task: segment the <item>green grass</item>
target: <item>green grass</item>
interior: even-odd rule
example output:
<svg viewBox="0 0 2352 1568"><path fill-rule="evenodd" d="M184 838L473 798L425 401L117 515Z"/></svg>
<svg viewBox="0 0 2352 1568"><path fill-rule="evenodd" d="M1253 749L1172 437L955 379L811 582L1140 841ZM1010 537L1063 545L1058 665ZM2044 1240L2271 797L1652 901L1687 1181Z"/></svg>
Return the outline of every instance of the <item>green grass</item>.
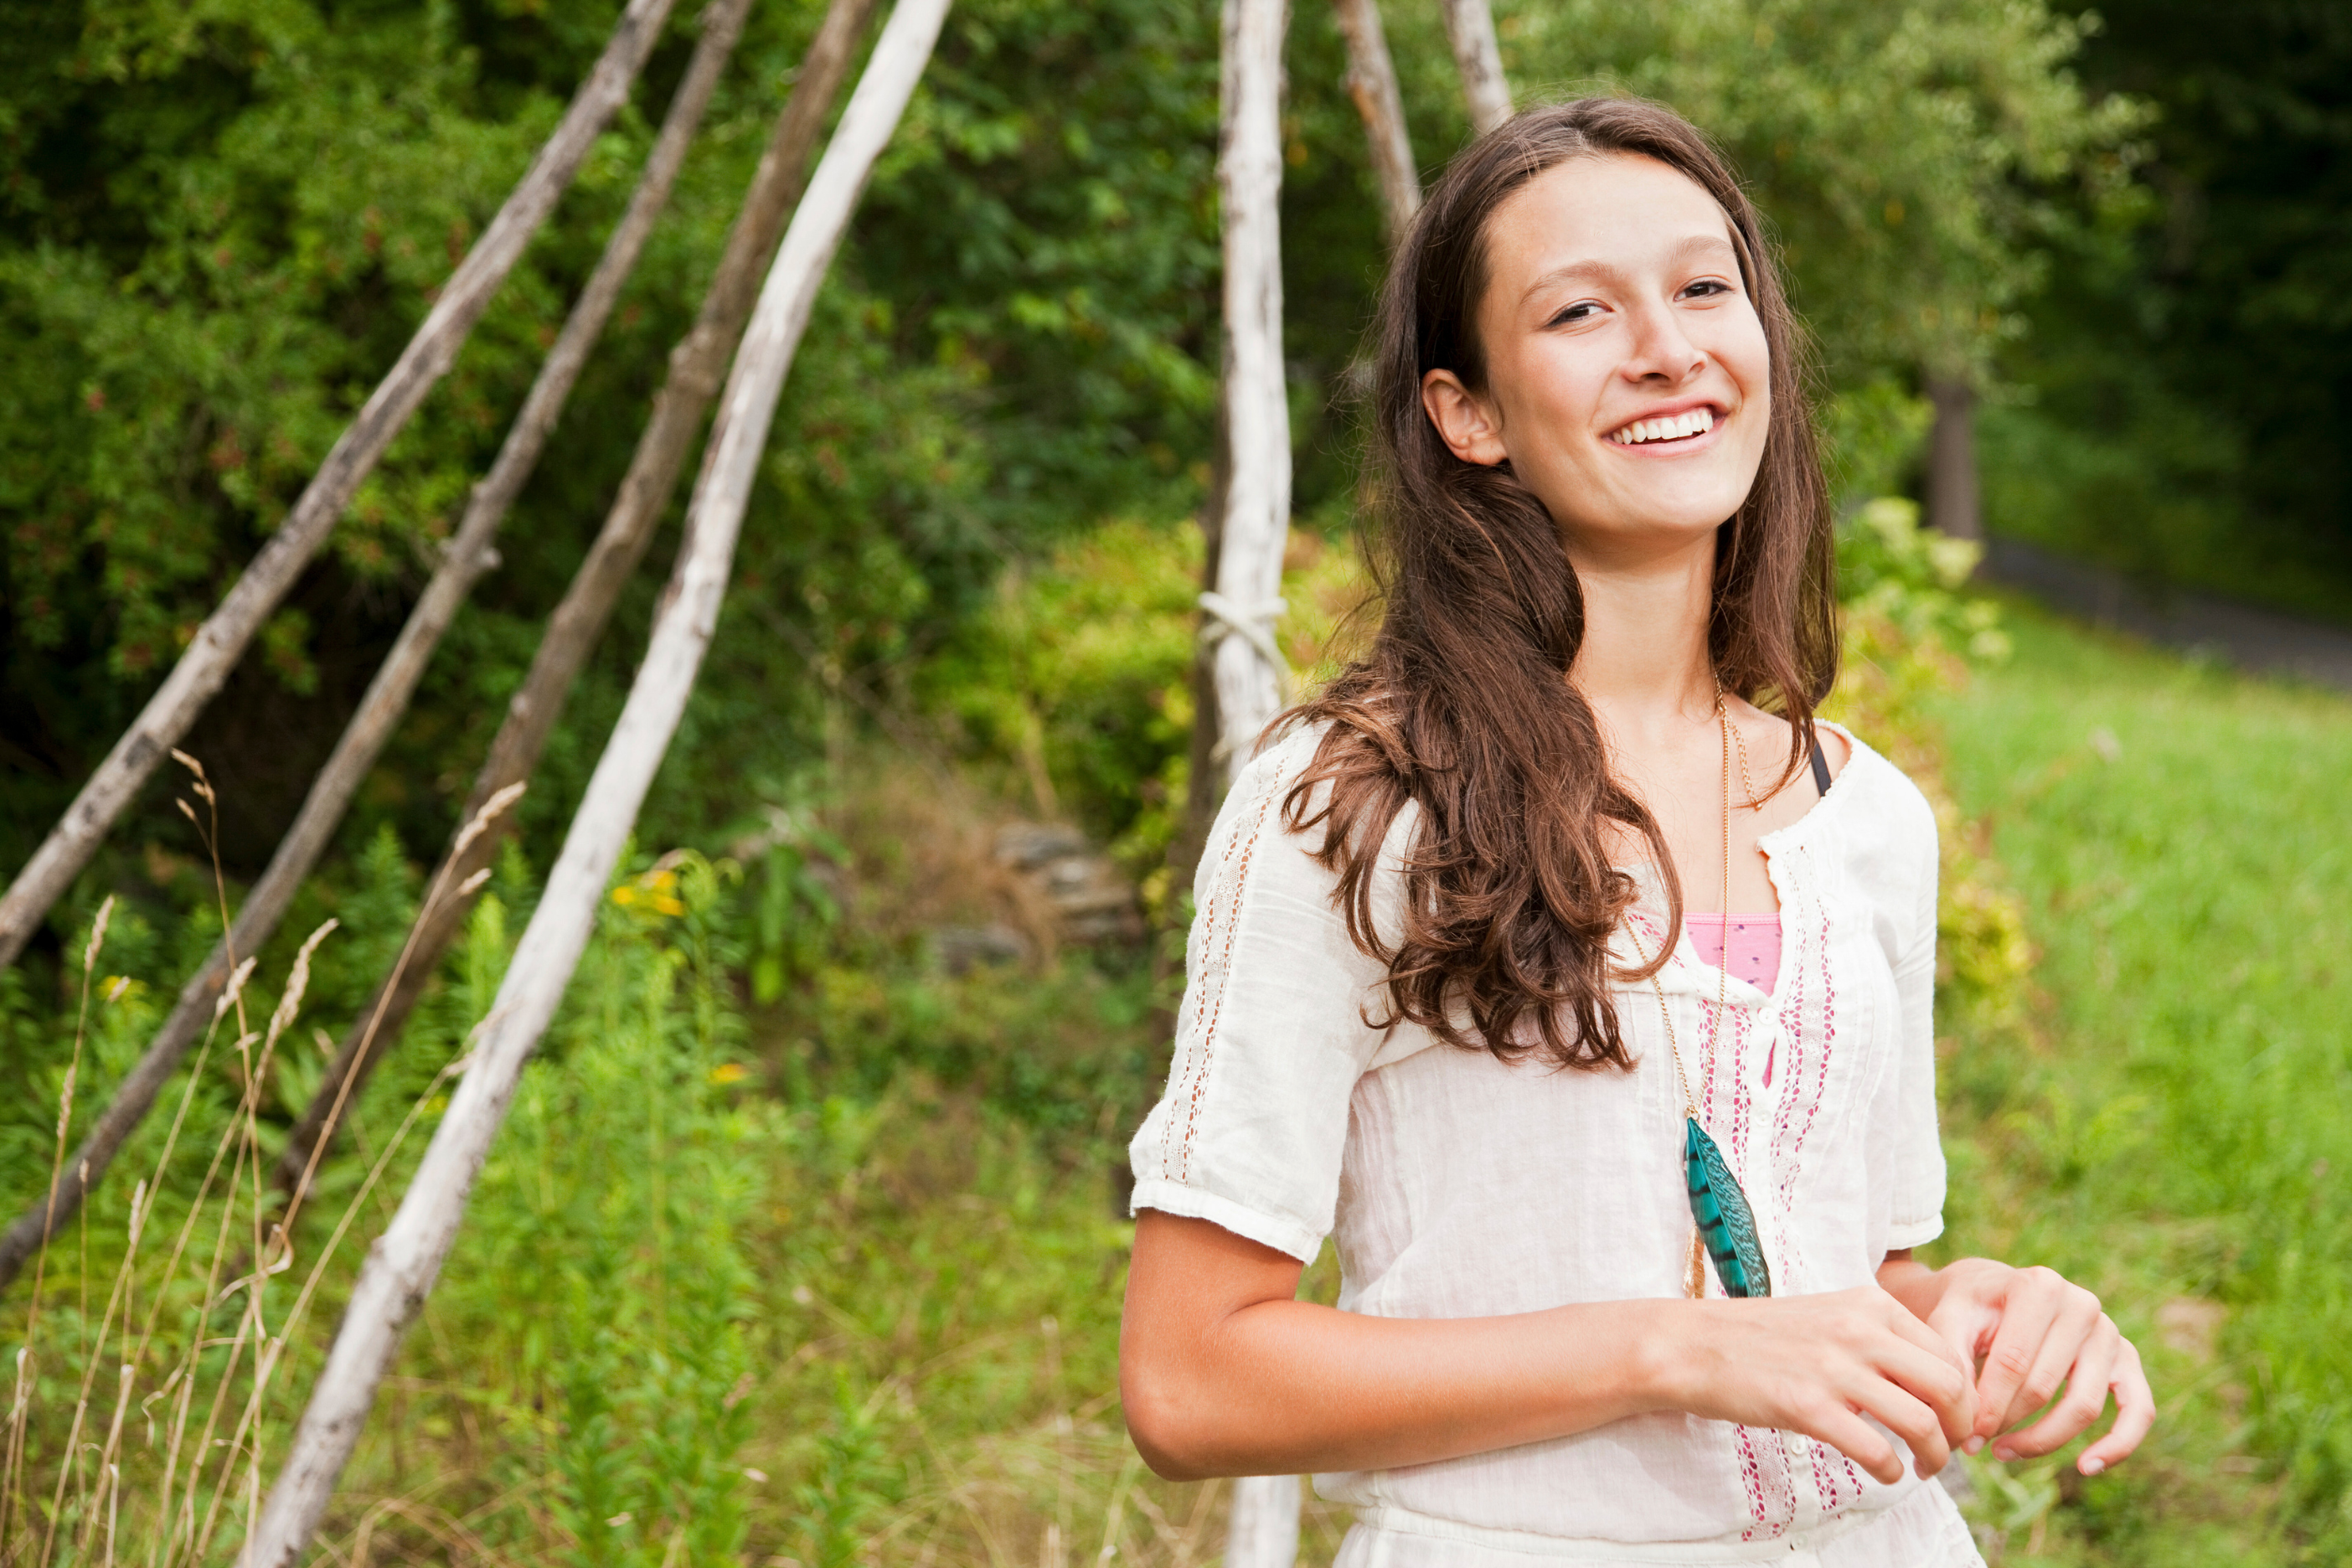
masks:
<svg viewBox="0 0 2352 1568"><path fill-rule="evenodd" d="M2021 607L2011 614L2016 657L1934 706L1948 743L1948 778L1965 810L1984 824L2040 952L2029 1005L2010 1021L1958 1020L1945 1046L1946 1137L1955 1157L1950 1247L2054 1265L2097 1289L2147 1356L2164 1415L2156 1436L2131 1465L2086 1487L2062 1470L2063 1500L2032 1534L2050 1560L2134 1563L2341 1562L2352 1555L2352 1310L2347 1310L2352 1215L2342 1184L2352 1172L2352 703L2339 695L2247 679L2067 626Z"/></svg>
<svg viewBox="0 0 2352 1568"><path fill-rule="evenodd" d="M1113 1215L1109 1174L1160 1048L1150 975L1087 958L947 978L920 957L919 929L958 912L954 857L908 849L957 836L887 814L845 835L898 855L859 864L849 903L787 912L809 951L776 949L751 911L796 886L772 863L743 884L694 860L678 876L679 913L613 907L478 1190L464 1237L384 1393L323 1537L345 1560L404 1561L662 1568L675 1562L1202 1566L1222 1555L1223 1488L1162 1484L1142 1469L1120 1428L1115 1361L1129 1228ZM2237 679L2016 611L2013 658L1932 703L1953 788L2021 904L2040 960L2027 986L1959 984L1942 1024L1947 1136L1954 1178L1946 1249L2053 1264L2097 1289L2147 1355L2165 1415L2140 1457L2089 1484L2060 1463L1972 1467L2003 1564L2328 1563L2352 1559L2352 1341L2343 1279L2352 1232L2332 1171L2352 1172L2346 1027L2352 700ZM361 1108L372 1149L416 1098L437 1115L436 1071L490 1002L513 932L487 901L407 1054ZM104 1299L126 1194L109 1187L96 1208L91 1257L54 1252L34 1479L48 1492L85 1342L84 1279ZM265 1423L273 1469L359 1249L348 1243ZM124 1521L142 1560L160 1448L131 1422ZM205 1314L173 1297L164 1354L142 1359L138 1398L158 1387ZM92 1060L112 1061L139 1033L130 992L94 1026ZM1347 1525L1342 1510L1313 1506L1300 1562L1328 1564ZM742 974L772 955L780 994L746 1010ZM362 1236L383 1219L415 1149L368 1204ZM350 1201L357 1166L337 1166L322 1215ZM196 1165L226 1119L212 1082ZM499 886L520 909L530 879L515 860ZM1308 1287L1328 1300L1328 1258Z"/></svg>

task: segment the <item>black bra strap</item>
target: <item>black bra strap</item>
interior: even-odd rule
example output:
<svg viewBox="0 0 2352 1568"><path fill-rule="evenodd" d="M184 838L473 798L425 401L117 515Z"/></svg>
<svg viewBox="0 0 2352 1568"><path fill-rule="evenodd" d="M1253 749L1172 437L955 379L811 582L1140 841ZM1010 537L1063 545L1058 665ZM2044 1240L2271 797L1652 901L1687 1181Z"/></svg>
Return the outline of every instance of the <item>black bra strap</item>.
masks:
<svg viewBox="0 0 2352 1568"><path fill-rule="evenodd" d="M1811 770L1819 793L1824 796L1832 784L1832 777L1823 751L1816 744L1810 753Z"/></svg>

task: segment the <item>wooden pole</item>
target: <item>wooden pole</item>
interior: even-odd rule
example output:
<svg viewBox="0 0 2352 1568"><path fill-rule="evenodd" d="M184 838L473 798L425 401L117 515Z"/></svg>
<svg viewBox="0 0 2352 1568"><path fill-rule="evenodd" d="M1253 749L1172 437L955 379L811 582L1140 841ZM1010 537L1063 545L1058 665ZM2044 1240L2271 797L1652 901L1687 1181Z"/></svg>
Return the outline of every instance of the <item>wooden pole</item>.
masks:
<svg viewBox="0 0 2352 1568"><path fill-rule="evenodd" d="M569 184L597 135L625 100L674 0L631 0L602 56L530 167L451 278L396 363L334 446L289 513L195 634L187 650L0 900L0 967L13 962L47 911L89 860L116 818L228 677L256 631L281 601L339 519L356 489L455 357L509 271Z"/></svg>
<svg viewBox="0 0 2352 1568"><path fill-rule="evenodd" d="M1282 63L1287 9L1284 0L1223 0L1222 12L1221 147L1218 172L1223 203L1224 503L1216 535L1216 588L1201 595L1214 640L1213 658L1221 758L1227 784L1249 760L1261 731L1289 700L1288 676L1274 639L1289 517L1291 462L1286 384L1282 350L1283 300L1279 226ZM1290 1568L1296 1558L1300 1490L1296 1477L1247 1477L1234 1480L1229 1516L1227 1568Z"/></svg>
<svg viewBox="0 0 2352 1568"><path fill-rule="evenodd" d="M1294 1476L1238 1478L1233 1483L1224 1568L1289 1568L1296 1563L1303 1495L1299 1479Z"/></svg>
<svg viewBox="0 0 2352 1568"><path fill-rule="evenodd" d="M1388 238L1391 248L1402 241L1421 204L1422 194L1393 62L1387 45L1377 0L1334 0L1335 16L1347 44L1349 66L1345 84L1365 126L1370 157L1381 191Z"/></svg>
<svg viewBox="0 0 2352 1568"><path fill-rule="evenodd" d="M751 312L758 288L805 182L811 158L878 0L832 0L761 160L694 326L671 352L667 374L609 514L552 616L524 681L511 700L458 820L472 822L493 796L527 780L534 770L565 700L667 508L676 482ZM492 832L457 837L430 883L454 890L420 912L398 960L351 1026L310 1103L292 1128L272 1176L278 1187L300 1198L344 1109L401 1034L449 944L465 925L478 889L474 878L490 866L514 816L494 817Z"/></svg>
<svg viewBox="0 0 2352 1568"><path fill-rule="evenodd" d="M772 267L727 386L687 517L686 538L633 687L489 1014L477 1027L465 1073L391 1224L372 1247L289 1455L240 1559L244 1568L293 1568L315 1531L407 1324L422 1306L456 1237L471 1188L514 1094L526 1060L552 1016L584 947L623 846L677 726L717 623L739 531L787 369L860 191L911 97L941 26L949 0L899 0Z"/></svg>
<svg viewBox="0 0 2352 1568"><path fill-rule="evenodd" d="M532 469L674 184L678 169L743 23L751 0L712 0L697 47L633 196L526 399L494 465L471 493L467 511L403 629L226 937L183 988L172 1011L86 1137L56 1198L65 1217L79 1208L206 1025L238 954L254 954L270 938L408 706L431 656L475 583L497 563L491 541ZM5 1287L53 1225L37 1205L0 1235L0 1288Z"/></svg>
<svg viewBox="0 0 2352 1568"><path fill-rule="evenodd" d="M1217 587L1201 599L1211 618L1222 759L1228 783L1249 760L1260 733L1289 700L1288 677L1275 639L1290 503L1291 461L1286 386L1282 349L1283 301L1279 225L1282 150L1279 125L1286 7L1282 0L1223 0L1219 181L1223 200L1224 434L1230 464L1218 536Z"/></svg>
<svg viewBox="0 0 2352 1568"><path fill-rule="evenodd" d="M1482 135L1507 121L1513 112L1511 93L1501 62L1496 34L1488 0L1440 0L1445 26L1463 82L1474 132Z"/></svg>

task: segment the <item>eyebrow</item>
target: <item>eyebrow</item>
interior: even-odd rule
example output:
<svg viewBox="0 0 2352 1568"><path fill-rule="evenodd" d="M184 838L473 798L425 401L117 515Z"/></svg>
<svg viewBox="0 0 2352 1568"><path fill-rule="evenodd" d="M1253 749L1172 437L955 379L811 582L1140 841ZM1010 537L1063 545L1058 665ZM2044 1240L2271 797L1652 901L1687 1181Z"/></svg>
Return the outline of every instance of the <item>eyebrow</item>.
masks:
<svg viewBox="0 0 2352 1568"><path fill-rule="evenodd" d="M1580 259L1551 269L1532 281L1520 296L1522 300L1547 288L1564 282L1591 279L1607 282L1622 282L1626 275L1614 265L1593 259ZM1677 264L1700 252L1719 252L1738 263L1738 250L1727 237L1694 234L1676 243L1669 256Z"/></svg>

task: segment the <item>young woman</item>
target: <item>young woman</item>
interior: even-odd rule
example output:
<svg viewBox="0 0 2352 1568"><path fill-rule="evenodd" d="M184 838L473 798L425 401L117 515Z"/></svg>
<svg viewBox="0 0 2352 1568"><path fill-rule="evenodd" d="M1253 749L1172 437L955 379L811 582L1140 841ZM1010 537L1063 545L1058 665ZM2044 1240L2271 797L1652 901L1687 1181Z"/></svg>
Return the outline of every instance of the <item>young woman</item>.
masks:
<svg viewBox="0 0 2352 1568"><path fill-rule="evenodd" d="M2088 1476L2132 1452L2154 1415L2137 1355L2089 1293L2049 1271L1969 1258L1930 1270L1909 1254L1940 1232L1945 1178L1933 1098L1937 833L1930 808L1896 767L1813 711L1835 672L1831 521L1805 397L1801 338L1754 213L1727 165L1685 121L1643 102L1591 100L1526 112L1465 151L1442 178L1397 258L1381 305L1378 407L1389 596L1371 653L1276 731L1232 790L1199 871L1186 995L1168 1091L1132 1143L1139 1221L1122 1342L1124 1410L1141 1454L1167 1477L1317 1472L1319 1490L1358 1510L1341 1564L1516 1568L1532 1558L1654 1563L1791 1561L1883 1568L1979 1561L1935 1473L1960 1445L2007 1458L2046 1455L2086 1431L2114 1392L2117 1420L2075 1463ZM1326 1235L1343 1266L1339 1310L1293 1299Z"/></svg>

